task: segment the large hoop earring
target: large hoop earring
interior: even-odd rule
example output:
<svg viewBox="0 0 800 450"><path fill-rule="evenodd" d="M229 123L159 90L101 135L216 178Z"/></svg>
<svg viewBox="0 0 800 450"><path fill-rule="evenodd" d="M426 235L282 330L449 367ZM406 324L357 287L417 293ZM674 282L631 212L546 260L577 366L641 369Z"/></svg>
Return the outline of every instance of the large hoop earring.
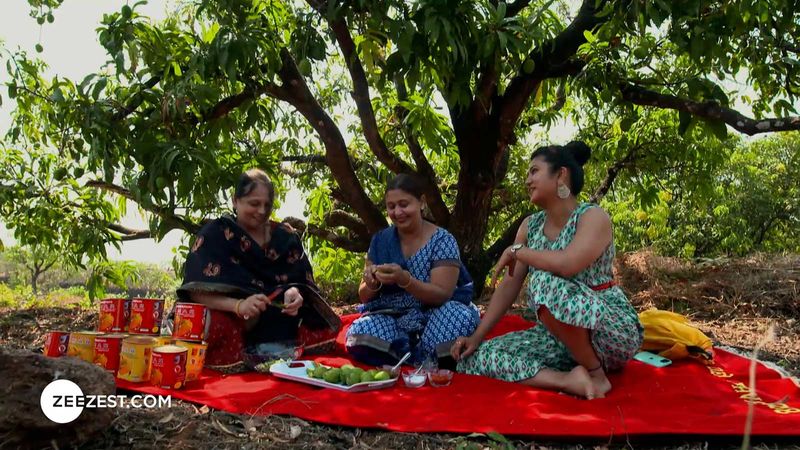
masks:
<svg viewBox="0 0 800 450"><path fill-rule="evenodd" d="M557 190L557 194L560 199L565 199L569 197L571 193L570 189L564 183L560 182L559 182Z"/></svg>

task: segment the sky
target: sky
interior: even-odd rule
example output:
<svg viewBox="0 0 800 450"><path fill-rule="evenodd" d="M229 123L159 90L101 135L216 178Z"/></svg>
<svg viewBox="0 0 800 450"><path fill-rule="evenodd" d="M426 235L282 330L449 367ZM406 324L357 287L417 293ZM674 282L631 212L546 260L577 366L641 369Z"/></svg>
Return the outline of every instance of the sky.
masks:
<svg viewBox="0 0 800 450"><path fill-rule="evenodd" d="M20 47L33 56L37 42L44 46L40 57L49 64L48 76L58 75L75 80L82 80L87 74L97 71L106 61L106 54L99 42L95 31L104 14L119 11L121 7L130 2L122 0L67 0L54 12L55 22L39 26L29 14L30 8L27 0L2 0L2 11L0 15L0 38L8 51L13 51ZM173 256L172 248L181 243L184 232L175 230L167 234L163 240L157 243L151 238L122 243L121 252L109 245L109 257L116 260L132 260L162 264L170 262ZM304 203L298 190L289 190L280 209L276 213L277 217L293 216L303 218ZM164 19L171 2L156 0L136 8L139 13L156 21ZM3 92L3 103L0 107L0 133L4 133L10 123L10 115L15 103ZM140 229L147 227L146 222L132 204L122 224L131 228ZM14 245L13 235L0 223L0 240L6 246ZM9 80L4 68L0 72L0 86Z"/></svg>

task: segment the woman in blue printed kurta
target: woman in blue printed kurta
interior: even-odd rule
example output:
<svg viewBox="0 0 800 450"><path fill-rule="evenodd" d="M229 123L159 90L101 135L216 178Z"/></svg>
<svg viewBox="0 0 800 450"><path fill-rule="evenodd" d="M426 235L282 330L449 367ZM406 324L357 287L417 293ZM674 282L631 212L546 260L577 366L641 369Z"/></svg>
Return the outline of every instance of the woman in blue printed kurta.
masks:
<svg viewBox="0 0 800 450"><path fill-rule="evenodd" d="M494 293L488 310L476 332L470 336L459 338L452 348L453 356L459 360L458 369L466 373L483 375L543 388L563 391L590 399L602 397L612 388L605 371L621 369L642 344L642 329L635 311L613 279L612 264L615 253L610 219L604 211L595 205L577 202L575 197L583 187L583 164L589 159L590 149L579 141L564 146L543 147L534 152L526 182L531 200L544 210L527 218L519 228L514 245L505 251L495 267L493 283L507 266L508 274ZM530 329L507 334L483 343L482 339L514 302L523 284L528 271L528 304L540 323Z"/></svg>
<svg viewBox="0 0 800 450"><path fill-rule="evenodd" d="M389 183L385 197L388 214L394 225L377 233L371 242L359 291L363 315L352 324L347 332L346 348L355 358L366 363L376 365L395 362L407 352L412 352L411 362L422 362L428 359L450 359L450 348L457 337L473 333L479 322L478 309L472 304L473 286L471 278L461 262L456 240L449 232L423 219L421 211L424 200L419 182L411 176L400 174Z"/></svg>

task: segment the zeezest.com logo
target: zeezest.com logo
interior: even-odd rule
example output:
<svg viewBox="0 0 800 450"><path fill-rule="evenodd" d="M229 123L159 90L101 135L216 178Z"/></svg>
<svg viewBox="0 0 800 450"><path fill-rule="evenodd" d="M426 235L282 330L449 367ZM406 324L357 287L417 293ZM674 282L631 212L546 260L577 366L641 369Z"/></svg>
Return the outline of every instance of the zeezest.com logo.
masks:
<svg viewBox="0 0 800 450"><path fill-rule="evenodd" d="M118 395L85 395L77 384L69 380L59 379L48 384L42 392L40 399L40 406L45 416L53 422L63 424L69 423L77 419L85 408L156 408L171 407L171 396L139 395L130 396Z"/></svg>

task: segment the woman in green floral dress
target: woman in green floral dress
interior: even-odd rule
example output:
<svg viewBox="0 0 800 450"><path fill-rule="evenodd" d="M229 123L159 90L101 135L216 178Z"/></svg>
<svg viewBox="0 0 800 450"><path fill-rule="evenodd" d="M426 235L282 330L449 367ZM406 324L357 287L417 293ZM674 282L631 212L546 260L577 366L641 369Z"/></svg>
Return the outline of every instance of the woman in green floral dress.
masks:
<svg viewBox="0 0 800 450"><path fill-rule="evenodd" d="M572 142L564 146L541 147L533 153L526 182L531 201L543 210L525 219L518 230L514 244L504 251L494 269L492 284L508 269L493 295L489 307L478 328L471 336L458 338L452 349L452 356L458 361L458 371L487 376L541 388L562 391L589 399L603 397L612 388L605 372L621 369L637 352L642 342L642 328L637 315L622 291L614 282L612 268L615 252L610 218L605 211L593 204L579 203L576 198L583 186L583 166L590 157L590 149L582 142ZM511 333L483 342L485 336L512 305L528 274L528 302L539 323L530 329Z"/></svg>

